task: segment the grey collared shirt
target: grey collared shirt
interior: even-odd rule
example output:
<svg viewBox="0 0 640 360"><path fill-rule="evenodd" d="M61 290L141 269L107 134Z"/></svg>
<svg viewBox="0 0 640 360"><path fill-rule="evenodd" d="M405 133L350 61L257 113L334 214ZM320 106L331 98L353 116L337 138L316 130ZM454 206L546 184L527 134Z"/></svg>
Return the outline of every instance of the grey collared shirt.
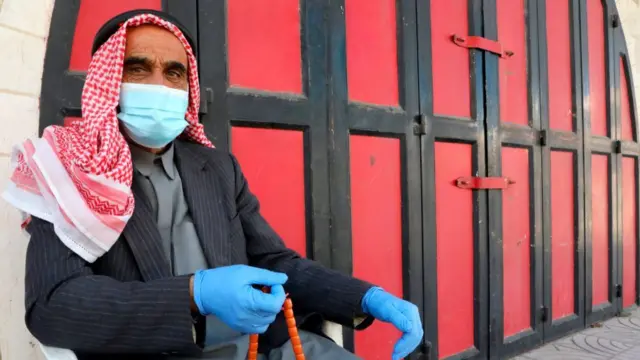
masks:
<svg viewBox="0 0 640 360"><path fill-rule="evenodd" d="M172 145L161 155L148 152L131 145L131 150L134 167L134 181L138 182L150 203L152 212L154 214L161 237L163 249L174 275L181 275L190 274L200 269L204 269L208 267L197 233L188 209L182 186L182 181L176 167L174 159L174 146Z"/></svg>

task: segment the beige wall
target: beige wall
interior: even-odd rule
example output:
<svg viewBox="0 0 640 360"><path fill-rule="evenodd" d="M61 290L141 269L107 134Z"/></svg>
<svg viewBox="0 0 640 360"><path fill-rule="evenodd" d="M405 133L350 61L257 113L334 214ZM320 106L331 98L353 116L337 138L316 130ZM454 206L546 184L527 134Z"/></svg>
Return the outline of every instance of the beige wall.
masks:
<svg viewBox="0 0 640 360"><path fill-rule="evenodd" d="M0 0L0 70L0 140L0 189L3 189L8 175L9 155L11 145L29 136L37 134L39 110L38 103L46 41L54 0ZM38 349L25 328L23 321L23 292L24 258L27 239L19 230L19 215L0 200L0 360L34 360L40 358ZM640 9L639 0L617 0L629 47L637 94L640 94L640 22L635 20L640 19Z"/></svg>
<svg viewBox="0 0 640 360"><path fill-rule="evenodd" d="M46 40L54 0L0 0L0 70L0 129L0 171L0 188L4 188L8 173L11 145L25 137L37 135L39 110L39 97ZM27 239L19 230L19 215L0 199L0 358L4 360L33 360L41 358L38 348L24 326L23 284L24 262Z"/></svg>

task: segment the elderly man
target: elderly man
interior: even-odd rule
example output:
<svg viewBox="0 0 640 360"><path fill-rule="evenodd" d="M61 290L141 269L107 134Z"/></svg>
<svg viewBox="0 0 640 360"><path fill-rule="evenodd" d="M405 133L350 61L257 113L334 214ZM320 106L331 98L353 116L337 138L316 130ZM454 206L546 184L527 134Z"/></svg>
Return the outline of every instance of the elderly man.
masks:
<svg viewBox="0 0 640 360"><path fill-rule="evenodd" d="M14 172L4 197L26 215L25 226L31 235L26 262L26 324L35 337L45 345L73 350L80 359L201 359L246 359L250 334L260 334L259 359L295 359L281 310L287 291L294 305L302 345L308 359L355 359L354 355L336 345L320 332L324 319L362 330L371 324L374 318L391 323L403 333L394 350L394 360L406 356L421 342L423 331L417 307L375 286L325 268L287 248L259 213L259 206L232 154L213 148L198 122L199 88L194 40L180 23L165 13L144 10L121 14L105 24L96 37L92 59L82 96L83 120L69 126L47 128L41 138L26 141L14 149ZM270 287L270 293L262 293L261 286Z"/></svg>

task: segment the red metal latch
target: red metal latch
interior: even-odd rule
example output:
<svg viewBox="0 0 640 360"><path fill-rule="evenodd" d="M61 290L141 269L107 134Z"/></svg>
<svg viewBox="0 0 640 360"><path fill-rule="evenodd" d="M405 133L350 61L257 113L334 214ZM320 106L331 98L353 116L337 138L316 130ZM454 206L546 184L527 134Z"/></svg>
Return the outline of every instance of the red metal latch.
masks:
<svg viewBox="0 0 640 360"><path fill-rule="evenodd" d="M510 57L514 55L514 52L506 50L504 50L502 44L496 41L491 40L478 36L469 36L465 37L454 34L452 36L452 40L456 45L467 48L472 49L479 49L493 53L505 59Z"/></svg>
<svg viewBox="0 0 640 360"><path fill-rule="evenodd" d="M506 177L461 177L456 180L456 186L463 189L506 189L510 185L515 183L515 181Z"/></svg>

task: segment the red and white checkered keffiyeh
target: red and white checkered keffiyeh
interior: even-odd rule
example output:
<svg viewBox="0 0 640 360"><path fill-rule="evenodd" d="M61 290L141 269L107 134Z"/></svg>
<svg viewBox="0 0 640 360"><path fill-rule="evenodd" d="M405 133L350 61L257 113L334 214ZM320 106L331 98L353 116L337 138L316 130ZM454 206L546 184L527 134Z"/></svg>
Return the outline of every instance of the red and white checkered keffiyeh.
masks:
<svg viewBox="0 0 640 360"><path fill-rule="evenodd" d="M111 38L96 52L91 61L82 95L82 120L65 127L51 125L45 129L41 138L30 139L14 147L11 160L12 172L8 187L2 195L5 199L24 213L26 220L31 215L41 218L54 224L55 232L63 243L86 261L93 262L108 251L118 239L134 210L134 201L131 189L132 177L132 163L129 147L119 130L116 108L119 102L127 29L144 24L151 24L165 28L173 33L183 44L188 54L188 69L190 100L185 118L189 124L181 136L206 146L213 147L198 120L200 97L197 64L191 46L177 26L154 15L142 14L127 20Z"/></svg>

